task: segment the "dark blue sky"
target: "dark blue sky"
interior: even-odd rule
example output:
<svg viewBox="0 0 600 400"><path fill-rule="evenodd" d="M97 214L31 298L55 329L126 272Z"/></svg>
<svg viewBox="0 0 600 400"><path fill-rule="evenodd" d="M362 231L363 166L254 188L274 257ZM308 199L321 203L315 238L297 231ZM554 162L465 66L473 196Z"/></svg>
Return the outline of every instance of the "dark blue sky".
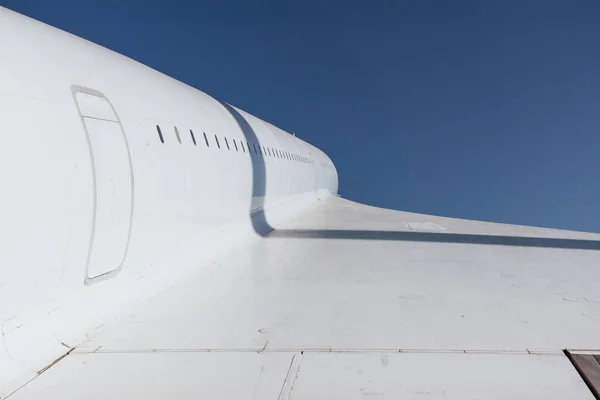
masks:
<svg viewBox="0 0 600 400"><path fill-rule="evenodd" d="M600 1L593 1L381 1L164 1L5 0L2 5L106 46L242 108L305 139L328 152L339 170L341 195L360 202L390 208L466 218L600 232Z"/></svg>

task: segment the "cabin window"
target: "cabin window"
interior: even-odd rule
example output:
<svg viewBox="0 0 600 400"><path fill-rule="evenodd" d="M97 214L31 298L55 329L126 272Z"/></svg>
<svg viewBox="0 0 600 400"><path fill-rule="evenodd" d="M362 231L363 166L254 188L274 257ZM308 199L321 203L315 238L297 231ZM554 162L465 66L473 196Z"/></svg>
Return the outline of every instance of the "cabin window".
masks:
<svg viewBox="0 0 600 400"><path fill-rule="evenodd" d="M246 152L245 149L244 145L242 141L240 141L241 146L244 153Z"/></svg>
<svg viewBox="0 0 600 400"><path fill-rule="evenodd" d="M216 143L218 148L220 149L220 143L219 143L217 135L216 134L214 135Z"/></svg>
<svg viewBox="0 0 600 400"><path fill-rule="evenodd" d="M177 127L175 126L174 125L175 136L176 135L177 140L181 145L181 138Z"/></svg>
<svg viewBox="0 0 600 400"><path fill-rule="evenodd" d="M205 141L207 147L210 147L209 142L207 138L207 136L205 132L203 132L203 134Z"/></svg>
<svg viewBox="0 0 600 400"><path fill-rule="evenodd" d="M228 150L230 150L230 147L228 141L226 137L224 137L225 142Z"/></svg>
<svg viewBox="0 0 600 400"><path fill-rule="evenodd" d="M194 146L198 145L197 144L196 141L195 136L192 130L190 128L190 135L192 139Z"/></svg>
<svg viewBox="0 0 600 400"><path fill-rule="evenodd" d="M163 143L164 145L164 139L160 128L157 124L156 126L159 138L162 144Z"/></svg>
<svg viewBox="0 0 600 400"><path fill-rule="evenodd" d="M236 150L236 152L239 151L238 148L237 144L234 138L233 140L234 146Z"/></svg>

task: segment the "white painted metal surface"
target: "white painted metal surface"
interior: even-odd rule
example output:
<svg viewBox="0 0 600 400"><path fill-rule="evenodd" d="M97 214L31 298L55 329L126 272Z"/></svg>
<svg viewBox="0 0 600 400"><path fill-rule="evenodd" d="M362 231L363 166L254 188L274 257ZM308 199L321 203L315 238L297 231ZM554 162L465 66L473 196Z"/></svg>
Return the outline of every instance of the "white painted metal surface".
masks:
<svg viewBox="0 0 600 400"><path fill-rule="evenodd" d="M214 260L215 265L203 267L197 277L153 300L114 327L106 327L81 348L107 351L169 349L262 349L268 341L268 348L310 350L385 350L472 351L559 354L563 348L594 348L598 346L600 327L600 298L597 291L600 283L600 252L569 247L599 246L600 235L564 232L425 216L370 207L333 197L298 217L278 225L273 233L261 242L237 249ZM416 221L418 217L431 219L448 228L449 233L420 233L404 229L404 221ZM489 244L490 238L522 240L512 245Z"/></svg>
<svg viewBox="0 0 600 400"><path fill-rule="evenodd" d="M48 393L70 398L80 397L91 387L117 398L163 396L170 376L179 382L173 392L179 397L253 398L249 388L242 397L233 383L250 379L257 385L278 386L282 394L254 398L341 399L374 396L381 398L509 398L590 399L594 398L561 350L565 348L597 347L600 322L596 291L600 278L597 235L449 219L374 208L332 197L277 225L269 237L241 245L200 265L187 280L102 328L65 359L17 392L15 397ZM285 362L257 376L258 360L242 371L230 366L232 358L241 357L285 356ZM232 369L232 387L217 380L208 385L195 377L204 367L191 368L189 363L210 364L214 372ZM428 232L425 236L406 228L406 221L429 221L447 227L447 233ZM135 379L124 379L119 375L136 367Z"/></svg>
<svg viewBox="0 0 600 400"><path fill-rule="evenodd" d="M81 91L76 91L75 96L80 113L85 118L90 118L114 122L118 122L118 119L109 102L101 96L83 92Z"/></svg>
<svg viewBox="0 0 600 400"><path fill-rule="evenodd" d="M577 399L594 400L592 396L566 358L554 355L476 354L465 355L436 353L411 354L393 353L304 353L268 352L259 354L244 352L161 352L157 353L125 353L75 354L61 362L60 368L53 368L15 394L11 399L50 398L73 399L161 399L168 398L187 399L208 398L231 399L416 399L448 399L453 400L476 399Z"/></svg>
<svg viewBox="0 0 600 400"><path fill-rule="evenodd" d="M130 237L133 207L133 181L130 154L125 135L116 115L107 99L101 96L75 90L75 96L89 144L90 157L92 161L94 196L94 207L87 274L87 279L92 279L118 270L124 261Z"/></svg>
<svg viewBox="0 0 600 400"><path fill-rule="evenodd" d="M600 235L451 219L368 207L330 195L337 193L337 173L331 160L318 149L242 111L113 52L4 9L0 8L0 110L3 122L0 177L0 316L3 345L0 349L0 397L113 398L353 398L376 396L383 398L590 398L589 392L561 350L600 348Z"/></svg>
<svg viewBox="0 0 600 400"><path fill-rule="evenodd" d="M140 353L103 355L74 355L65 359L61 369L50 370L12 396L11 399L59 398L64 399L163 399L167 398L180 399L216 398L223 399L277 399L281 391L282 383L285 379L293 354L217 353L207 353L201 354L180 352L155 354Z"/></svg>

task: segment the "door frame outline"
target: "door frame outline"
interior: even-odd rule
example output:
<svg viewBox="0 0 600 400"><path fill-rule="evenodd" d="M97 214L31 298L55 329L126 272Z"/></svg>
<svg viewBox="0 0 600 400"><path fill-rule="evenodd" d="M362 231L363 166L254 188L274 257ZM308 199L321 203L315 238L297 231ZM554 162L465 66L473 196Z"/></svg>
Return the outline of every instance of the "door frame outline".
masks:
<svg viewBox="0 0 600 400"><path fill-rule="evenodd" d="M72 85L71 90L77 111L85 133L91 165L93 189L93 206L90 237L85 265L84 272L84 284L89 284L98 282L118 274L121 270L128 253L133 223L134 205L134 181L133 166L129 143L121 120L115 108L111 102L102 92L89 88L77 85ZM120 262L117 268L97 276L90 278L88 274L89 270L89 264L92 253L95 236L97 209L97 195L96 174L93 150L88 130L77 99L77 93L83 93L101 98L107 101L115 116L120 128L127 152L130 170L131 196L129 228L127 235L127 240L123 257Z"/></svg>

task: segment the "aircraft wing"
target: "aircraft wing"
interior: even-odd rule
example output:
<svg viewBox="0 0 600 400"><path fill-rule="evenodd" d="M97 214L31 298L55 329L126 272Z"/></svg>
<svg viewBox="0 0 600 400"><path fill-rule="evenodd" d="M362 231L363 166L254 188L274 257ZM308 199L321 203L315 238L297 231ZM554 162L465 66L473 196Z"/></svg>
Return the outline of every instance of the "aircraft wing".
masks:
<svg viewBox="0 0 600 400"><path fill-rule="evenodd" d="M591 399L595 397L563 350L568 349L575 355L600 347L600 235L436 217L370 207L332 196L310 207L299 216L277 224L271 234L207 262L183 283L174 286L113 323L104 326L86 342L16 392L13 399L42 398L80 399L132 398L317 399L510 399Z"/></svg>

